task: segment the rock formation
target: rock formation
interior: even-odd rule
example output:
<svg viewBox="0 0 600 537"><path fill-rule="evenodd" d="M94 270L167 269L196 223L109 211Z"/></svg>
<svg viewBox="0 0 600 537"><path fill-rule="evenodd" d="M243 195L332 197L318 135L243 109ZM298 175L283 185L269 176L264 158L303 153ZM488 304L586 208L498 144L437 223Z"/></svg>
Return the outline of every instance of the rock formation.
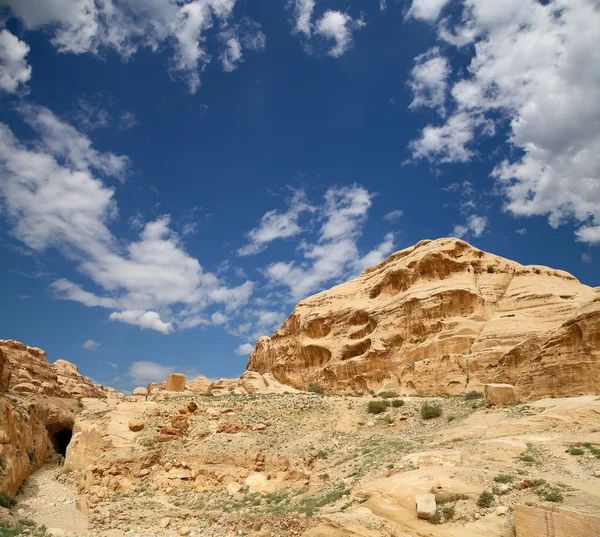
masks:
<svg viewBox="0 0 600 537"><path fill-rule="evenodd" d="M292 393L299 390L279 382L269 373L262 374L252 371L246 371L238 378L221 378L213 382L204 376L200 376L186 383L184 389L181 389L183 384L178 384L179 390L168 389L174 385L168 381L161 383L151 383L145 388L141 387L134 390L133 395L137 400L146 399L146 395L150 396L154 396L162 392L177 391L183 391L187 393L204 394L208 392L214 395L268 393ZM176 375L185 378L183 375L173 374L168 377L170 378Z"/></svg>
<svg viewBox="0 0 600 537"><path fill-rule="evenodd" d="M247 365L247 370L272 374L277 381L302 389L315 382L332 391L362 391L386 388L398 390L405 394L454 394L481 389L485 383L509 383L515 385L520 397L530 399L548 395L577 395L581 393L600 393L600 289L588 287L566 272L541 266L523 266L513 261L481 251L458 239L449 238L422 242L396 253L353 280L303 300L273 336L259 339Z"/></svg>
<svg viewBox="0 0 600 537"><path fill-rule="evenodd" d="M65 360L58 360L52 365L48 362L45 352L39 348L31 347L14 340L0 340L0 387L7 391L49 395L47 396L72 398L83 397L107 397L107 389L101 386L94 385L89 378L82 376L75 365ZM119 392L109 389L113 395Z"/></svg>

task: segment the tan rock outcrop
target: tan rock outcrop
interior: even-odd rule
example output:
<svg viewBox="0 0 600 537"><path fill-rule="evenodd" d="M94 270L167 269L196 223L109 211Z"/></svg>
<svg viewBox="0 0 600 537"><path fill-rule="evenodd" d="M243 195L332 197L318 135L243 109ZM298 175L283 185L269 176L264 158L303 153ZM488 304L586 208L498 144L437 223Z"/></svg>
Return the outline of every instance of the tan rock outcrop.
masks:
<svg viewBox="0 0 600 537"><path fill-rule="evenodd" d="M357 391L393 389L405 394L455 394L482 389L486 383L511 383L524 400L556 394L600 393L600 306L598 293L566 272L540 266L523 266L513 261L481 251L458 239L449 238L423 242L399 252L352 280L299 302L292 314L272 337L260 337L246 368L263 374L270 373L279 382L305 390L310 383L319 383L328 391Z"/></svg>
<svg viewBox="0 0 600 537"><path fill-rule="evenodd" d="M200 394L205 393L209 390L212 383L207 377L203 376L199 376L187 383L186 387L186 391Z"/></svg>
<svg viewBox="0 0 600 537"><path fill-rule="evenodd" d="M185 375L177 373L171 373L167 379L165 387L165 391L180 392L184 392L186 385L186 379Z"/></svg>
<svg viewBox="0 0 600 537"><path fill-rule="evenodd" d="M57 360L52 366L57 377L57 381L60 388L68 397L75 398L79 397L96 398L102 398L107 396L105 392L99 387L94 385L88 377L83 377L79 372L77 366L66 360Z"/></svg>
<svg viewBox="0 0 600 537"><path fill-rule="evenodd" d="M518 394L513 385L507 384L486 384L484 387L484 395L488 403L495 405L499 405L514 404L519 402Z"/></svg>
<svg viewBox="0 0 600 537"><path fill-rule="evenodd" d="M58 360L52 365L48 362L45 352L39 348L31 347L14 340L0 340L0 362L2 371L0 375L0 391L7 390L21 393L42 394L55 397L77 398L81 397L102 398L107 397L110 390L111 397L119 393L115 390L92 384L90 379L81 375L76 365L64 360Z"/></svg>

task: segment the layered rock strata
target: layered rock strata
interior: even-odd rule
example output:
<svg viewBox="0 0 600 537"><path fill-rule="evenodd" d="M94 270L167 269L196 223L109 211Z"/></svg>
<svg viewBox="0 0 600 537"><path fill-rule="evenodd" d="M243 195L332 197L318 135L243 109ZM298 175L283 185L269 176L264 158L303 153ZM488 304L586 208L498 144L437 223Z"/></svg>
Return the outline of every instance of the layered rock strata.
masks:
<svg viewBox="0 0 600 537"><path fill-rule="evenodd" d="M600 393L600 289L588 287L566 272L541 266L525 266L478 249L459 239L448 238L422 242L396 253L353 280L303 300L273 336L259 339L247 365L247 370L272 374L277 381L303 390L314 382L331 391L355 391L395 389L405 394L456 394L471 390L481 390L485 383L507 383L515 385L520 397L528 399L551 395L577 395L581 393Z"/></svg>

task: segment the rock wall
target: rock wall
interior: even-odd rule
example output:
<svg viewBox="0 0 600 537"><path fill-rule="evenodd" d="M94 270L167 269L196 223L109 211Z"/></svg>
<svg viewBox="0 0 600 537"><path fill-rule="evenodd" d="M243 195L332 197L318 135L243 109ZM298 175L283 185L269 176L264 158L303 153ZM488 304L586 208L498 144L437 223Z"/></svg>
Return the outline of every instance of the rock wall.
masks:
<svg viewBox="0 0 600 537"><path fill-rule="evenodd" d="M600 524L600 517L595 515L555 507L519 505L515 509L515 521L516 537L593 537L598 535Z"/></svg>
<svg viewBox="0 0 600 537"><path fill-rule="evenodd" d="M599 290L588 287L566 272L540 266L523 266L513 261L478 250L462 240L449 238L423 242L396 253L353 280L308 298L298 304L292 314L273 336L259 339L247 365L248 370L271 374L279 382L303 389L315 382L332 391L361 391L386 388L398 390L405 394L455 394L477 389L490 382L516 384L520 396L527 399L556 394L600 393Z"/></svg>
<svg viewBox="0 0 600 537"><path fill-rule="evenodd" d="M78 405L76 401L65 399L57 399L34 395L0 395L0 491L5 491L14 496L24 479L41 466L51 454L55 453L51 438L51 434L65 428L69 429L73 427Z"/></svg>
<svg viewBox="0 0 600 537"><path fill-rule="evenodd" d="M0 391L9 391L22 393L41 394L56 397L76 398L81 397L98 397L103 398L107 396L107 390L100 386L94 385L89 378L82 376L75 365L65 360L58 360L52 365L48 362L45 352L39 348L31 347L14 340L0 340Z"/></svg>

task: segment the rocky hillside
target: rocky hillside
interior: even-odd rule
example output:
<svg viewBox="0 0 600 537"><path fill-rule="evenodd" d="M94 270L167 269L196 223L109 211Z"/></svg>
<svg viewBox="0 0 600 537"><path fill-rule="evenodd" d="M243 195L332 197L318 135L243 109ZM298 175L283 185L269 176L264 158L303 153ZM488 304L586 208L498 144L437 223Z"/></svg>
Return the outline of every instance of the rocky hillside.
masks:
<svg viewBox="0 0 600 537"><path fill-rule="evenodd" d="M503 382L515 384L522 399L535 399L547 395L577 395L583 393L600 394L600 289L588 287L566 272L541 266L523 266L515 262L480 250L461 240L448 238L423 242L398 252L353 280L308 298L298 304L292 314L273 336L260 338L246 368L261 373L270 372L277 381L302 389L315 382L329 391L356 391L395 389L404 394L457 394L480 388L486 382Z"/></svg>
<svg viewBox="0 0 600 537"><path fill-rule="evenodd" d="M8 391L24 393L43 394L48 396L73 398L82 397L106 397L109 392L114 395L113 390L99 385L94 385L90 379L81 375L75 365L65 360L58 360L53 364L49 364L45 352L38 348L29 346L14 340L0 340L0 391Z"/></svg>

